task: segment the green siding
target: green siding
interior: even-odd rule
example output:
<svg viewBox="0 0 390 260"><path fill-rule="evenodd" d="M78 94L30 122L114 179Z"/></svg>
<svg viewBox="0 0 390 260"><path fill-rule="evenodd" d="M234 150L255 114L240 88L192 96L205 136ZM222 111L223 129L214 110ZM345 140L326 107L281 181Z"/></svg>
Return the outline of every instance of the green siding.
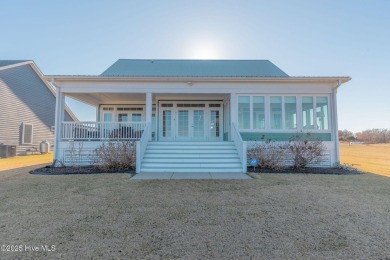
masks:
<svg viewBox="0 0 390 260"><path fill-rule="evenodd" d="M307 134L305 133L264 133L244 132L240 132L241 136L244 141L289 141L293 136L298 135L303 136ZM311 133L312 138L315 140L327 141L331 141L332 140L331 135L331 133Z"/></svg>

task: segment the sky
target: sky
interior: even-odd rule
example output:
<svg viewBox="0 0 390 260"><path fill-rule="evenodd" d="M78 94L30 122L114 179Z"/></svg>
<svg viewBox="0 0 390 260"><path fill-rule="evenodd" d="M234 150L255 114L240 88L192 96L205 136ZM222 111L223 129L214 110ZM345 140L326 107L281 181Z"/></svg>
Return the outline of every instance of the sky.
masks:
<svg viewBox="0 0 390 260"><path fill-rule="evenodd" d="M390 128L390 0L355 0L331 1L327 0L265 1L258 0L218 1L209 0L185 1L133 1L111 0L107 1L39 0L0 0L0 59L32 59L45 75L98 75L119 58L138 59L268 59L291 76L350 76L353 80L341 86L338 92L338 109L339 129L348 129L355 132L373 128ZM81 121L94 119L94 113L76 102L68 101L69 105Z"/></svg>

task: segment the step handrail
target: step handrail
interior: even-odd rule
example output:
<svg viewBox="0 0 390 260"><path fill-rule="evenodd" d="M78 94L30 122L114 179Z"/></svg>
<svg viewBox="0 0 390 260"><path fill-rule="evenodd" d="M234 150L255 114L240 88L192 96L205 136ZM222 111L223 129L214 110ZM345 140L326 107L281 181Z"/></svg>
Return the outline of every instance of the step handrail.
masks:
<svg viewBox="0 0 390 260"><path fill-rule="evenodd" d="M140 173L141 166L142 160L143 157L147 147L147 145L151 138L151 129L150 122L147 122L142 135L139 141L136 141L136 173Z"/></svg>
<svg viewBox="0 0 390 260"><path fill-rule="evenodd" d="M234 142L239 156L242 164L242 171L243 173L247 172L247 143L244 141L243 140L239 131L236 125L237 124L232 123L232 139Z"/></svg>

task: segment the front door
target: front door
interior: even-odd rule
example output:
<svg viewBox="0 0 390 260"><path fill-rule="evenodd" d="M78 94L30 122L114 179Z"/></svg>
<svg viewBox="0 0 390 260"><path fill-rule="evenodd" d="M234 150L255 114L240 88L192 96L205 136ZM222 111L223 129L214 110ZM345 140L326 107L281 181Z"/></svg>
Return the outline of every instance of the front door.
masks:
<svg viewBox="0 0 390 260"><path fill-rule="evenodd" d="M180 102L172 104L163 104L160 106L159 141L223 141L222 128L222 104L196 103L183 103Z"/></svg>

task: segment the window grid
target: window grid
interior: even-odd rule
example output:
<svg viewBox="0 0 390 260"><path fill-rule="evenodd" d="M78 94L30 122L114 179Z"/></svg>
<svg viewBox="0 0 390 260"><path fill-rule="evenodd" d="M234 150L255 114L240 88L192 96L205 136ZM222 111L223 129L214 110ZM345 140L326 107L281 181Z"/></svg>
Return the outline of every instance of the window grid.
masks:
<svg viewBox="0 0 390 260"><path fill-rule="evenodd" d="M250 99L249 108L249 120L250 118L249 128L242 128L241 126L243 118L242 111L237 111L239 130L255 131L271 131L269 130L278 131L289 131L306 130L320 132L329 132L331 128L330 124L331 122L330 117L331 113L330 108L330 100L329 95L285 95L281 96L269 94L270 95L237 95L237 108L240 108L239 101L240 97L245 97ZM265 127L261 129L255 128L255 124L253 119L254 115L253 104L254 97L264 97L264 114ZM271 97L282 97L281 111L282 127L277 129L271 127ZM311 129L304 128L303 107L304 97L312 97L313 101L312 120L314 127ZM288 102L291 98L295 98L295 106L293 110L294 117L293 124L296 128L289 128L286 124L286 99ZM323 118L319 118L320 115Z"/></svg>

